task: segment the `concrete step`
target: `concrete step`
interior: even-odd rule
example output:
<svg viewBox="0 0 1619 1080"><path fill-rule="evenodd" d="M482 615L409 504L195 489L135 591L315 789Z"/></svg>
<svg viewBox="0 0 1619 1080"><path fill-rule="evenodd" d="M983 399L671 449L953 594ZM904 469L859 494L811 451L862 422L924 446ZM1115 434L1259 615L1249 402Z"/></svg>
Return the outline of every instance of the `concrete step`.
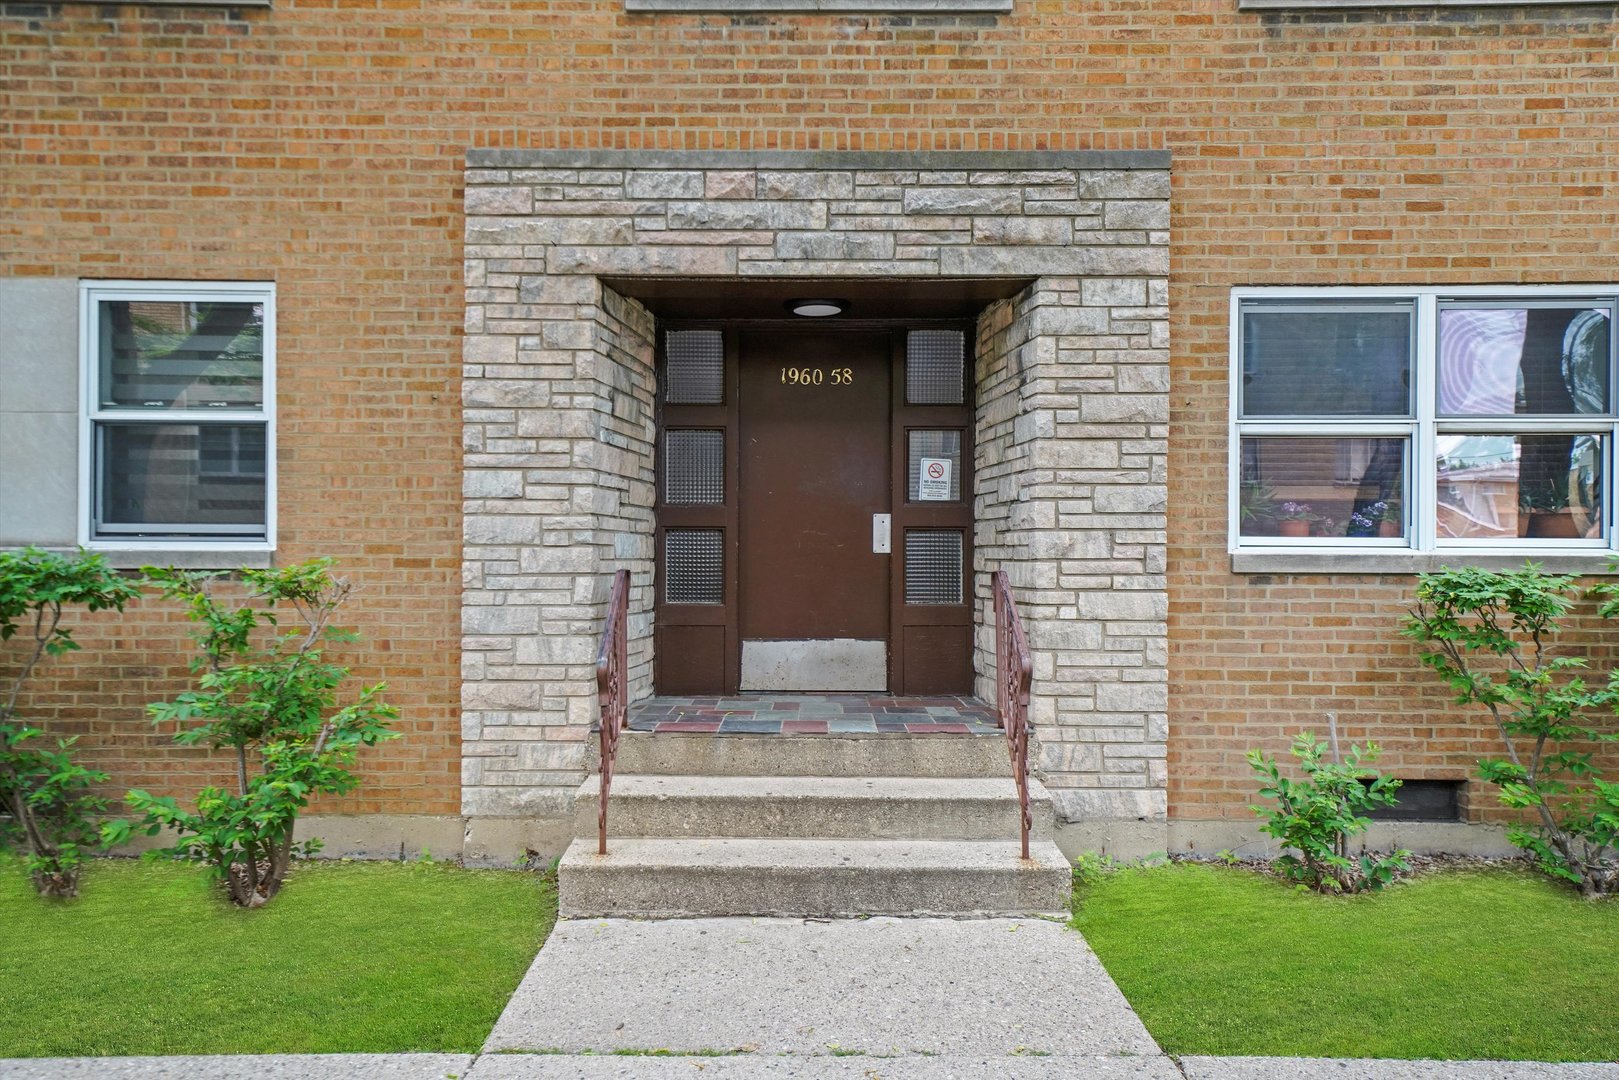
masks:
<svg viewBox="0 0 1619 1080"><path fill-rule="evenodd" d="M610 795L609 835L630 838L731 837L975 840L1002 840L1018 836L1016 789L1010 776L998 778L672 776L620 774L614 777ZM595 833L600 778L590 777L575 796L579 837ZM1033 838L1049 839L1054 818L1050 796L1040 782L1031 780L1030 798Z"/></svg>
<svg viewBox="0 0 1619 1080"><path fill-rule="evenodd" d="M621 736L614 773L689 776L739 776L926 777L959 778L1007 776L1011 770L1005 740L997 736L951 735L770 735L625 732ZM592 772L597 771L595 741L591 742Z"/></svg>
<svg viewBox="0 0 1619 1080"><path fill-rule="evenodd" d="M559 865L560 913L574 917L619 916L656 917L743 915L820 916L879 915L1019 915L1066 912L1071 884L1070 865L1051 841L1033 843L1029 862L1020 859L1017 841L766 839L609 839L609 855L597 856L593 839L575 840Z"/></svg>

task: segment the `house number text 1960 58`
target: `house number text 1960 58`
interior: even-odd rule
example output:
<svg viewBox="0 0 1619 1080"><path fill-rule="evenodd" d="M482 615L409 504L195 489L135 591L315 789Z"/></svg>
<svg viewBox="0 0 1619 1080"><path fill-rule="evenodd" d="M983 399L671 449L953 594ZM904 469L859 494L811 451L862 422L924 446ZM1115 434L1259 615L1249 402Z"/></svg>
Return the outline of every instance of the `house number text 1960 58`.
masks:
<svg viewBox="0 0 1619 1080"><path fill-rule="evenodd" d="M835 386L852 385L854 380L852 369L847 367L826 369L806 367L781 367L781 384L796 386L813 386L830 385Z"/></svg>

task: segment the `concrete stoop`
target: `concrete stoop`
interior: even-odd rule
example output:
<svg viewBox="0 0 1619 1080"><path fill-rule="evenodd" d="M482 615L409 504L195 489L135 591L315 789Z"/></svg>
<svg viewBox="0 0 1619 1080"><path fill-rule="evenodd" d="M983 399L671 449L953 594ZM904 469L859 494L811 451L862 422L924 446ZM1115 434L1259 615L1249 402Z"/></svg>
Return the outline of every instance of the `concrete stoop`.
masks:
<svg viewBox="0 0 1619 1080"><path fill-rule="evenodd" d="M599 778L591 776L576 795L577 836L559 865L560 907L564 916L682 916L1013 915L1066 912L1071 878L1069 864L1051 840L1055 817L1048 792L1031 781L1031 859L1019 858L1016 794L1002 741L980 737L833 737L625 734L610 797L608 855L595 853Z"/></svg>

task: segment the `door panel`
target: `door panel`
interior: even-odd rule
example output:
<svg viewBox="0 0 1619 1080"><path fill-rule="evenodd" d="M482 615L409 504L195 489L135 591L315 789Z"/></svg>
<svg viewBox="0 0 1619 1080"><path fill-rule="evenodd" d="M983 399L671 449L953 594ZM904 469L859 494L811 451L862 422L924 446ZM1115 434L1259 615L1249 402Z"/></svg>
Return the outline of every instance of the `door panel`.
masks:
<svg viewBox="0 0 1619 1080"><path fill-rule="evenodd" d="M890 555L872 552L872 517L890 510L889 343L887 335L804 333L744 333L741 344L740 635L743 641L743 688L786 690L886 690L886 656L874 667L870 643L888 641ZM797 649L751 649L759 660L751 664L748 642L796 642Z"/></svg>

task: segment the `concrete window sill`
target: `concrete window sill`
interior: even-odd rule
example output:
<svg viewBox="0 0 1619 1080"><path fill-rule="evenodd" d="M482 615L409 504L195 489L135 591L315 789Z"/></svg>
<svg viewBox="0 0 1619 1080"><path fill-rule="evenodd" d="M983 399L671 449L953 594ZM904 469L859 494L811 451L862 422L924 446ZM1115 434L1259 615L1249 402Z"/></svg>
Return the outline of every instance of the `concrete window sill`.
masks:
<svg viewBox="0 0 1619 1080"><path fill-rule="evenodd" d="M89 3L130 5L148 7L174 6L189 7L246 8L244 7L269 8L273 0L84 0Z"/></svg>
<svg viewBox="0 0 1619 1080"><path fill-rule="evenodd" d="M1583 575L1609 575L1619 572L1610 569L1611 553L1484 554L1457 552L1394 552L1367 554L1250 551L1232 553L1231 572L1235 574L1407 575L1437 571L1446 566L1471 566L1494 570L1518 569L1527 561L1533 561L1552 573L1575 573Z"/></svg>
<svg viewBox="0 0 1619 1080"><path fill-rule="evenodd" d="M262 569L274 566L274 551L261 549L179 550L157 547L136 549L132 548L97 548L88 549L105 557L113 568L123 570L139 569L145 566L175 567L192 570L232 570L245 568ZM69 555L77 549L64 549Z"/></svg>
<svg viewBox="0 0 1619 1080"><path fill-rule="evenodd" d="M1009 13L1013 7L1013 0L625 0L625 11L633 13L752 14L769 13L929 14L940 15Z"/></svg>

